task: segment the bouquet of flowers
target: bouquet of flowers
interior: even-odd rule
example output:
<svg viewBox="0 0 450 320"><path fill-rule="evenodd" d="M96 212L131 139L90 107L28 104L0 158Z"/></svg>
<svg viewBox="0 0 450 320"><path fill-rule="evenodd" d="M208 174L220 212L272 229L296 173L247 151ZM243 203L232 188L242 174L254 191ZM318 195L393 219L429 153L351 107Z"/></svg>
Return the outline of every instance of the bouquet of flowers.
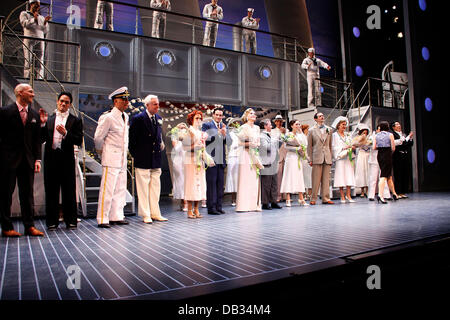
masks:
<svg viewBox="0 0 450 320"><path fill-rule="evenodd" d="M286 143L287 146L298 147L300 147L300 143L293 132L288 132L284 134L281 134L281 140Z"/></svg>

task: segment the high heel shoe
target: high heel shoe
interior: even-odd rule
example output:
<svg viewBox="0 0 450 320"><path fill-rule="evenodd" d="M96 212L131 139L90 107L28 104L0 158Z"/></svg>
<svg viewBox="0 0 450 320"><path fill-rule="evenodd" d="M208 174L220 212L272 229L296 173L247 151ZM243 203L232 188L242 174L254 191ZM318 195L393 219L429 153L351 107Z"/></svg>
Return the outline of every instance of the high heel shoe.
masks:
<svg viewBox="0 0 450 320"><path fill-rule="evenodd" d="M291 200L286 200L286 207L291 207Z"/></svg>
<svg viewBox="0 0 450 320"><path fill-rule="evenodd" d="M355 203L356 201L350 198L346 197L347 201L350 203Z"/></svg>
<svg viewBox="0 0 450 320"><path fill-rule="evenodd" d="M377 195L377 203L381 203L380 202L383 204L387 204L387 201L383 200L385 199L379 198L381 197Z"/></svg>
<svg viewBox="0 0 450 320"><path fill-rule="evenodd" d="M394 200L395 201L396 201L400 198L395 194L393 194L392 197Z"/></svg>
<svg viewBox="0 0 450 320"><path fill-rule="evenodd" d="M309 204L304 200L300 200L299 198L298 202L300 205L305 206L309 206Z"/></svg>
<svg viewBox="0 0 450 320"><path fill-rule="evenodd" d="M203 216L199 213L198 209L194 209L194 213L193 213L196 218L203 218Z"/></svg>
<svg viewBox="0 0 450 320"><path fill-rule="evenodd" d="M192 210L188 210L187 215L188 218L191 219L195 219L196 217L192 212Z"/></svg>

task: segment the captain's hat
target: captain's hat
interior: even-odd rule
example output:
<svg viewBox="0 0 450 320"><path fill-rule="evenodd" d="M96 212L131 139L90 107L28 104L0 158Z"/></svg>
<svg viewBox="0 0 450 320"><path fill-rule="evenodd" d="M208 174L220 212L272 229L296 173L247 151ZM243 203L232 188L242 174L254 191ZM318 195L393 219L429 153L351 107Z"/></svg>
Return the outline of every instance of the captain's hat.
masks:
<svg viewBox="0 0 450 320"><path fill-rule="evenodd" d="M112 100L113 100L116 98L128 98L130 95L128 91L128 88L124 86L116 90L110 94L108 98Z"/></svg>
<svg viewBox="0 0 450 320"><path fill-rule="evenodd" d="M308 51L309 52L315 53L315 49L313 48L309 48Z"/></svg>
<svg viewBox="0 0 450 320"><path fill-rule="evenodd" d="M252 8L248 8L247 11L249 11L253 13L254 11L254 9Z"/></svg>

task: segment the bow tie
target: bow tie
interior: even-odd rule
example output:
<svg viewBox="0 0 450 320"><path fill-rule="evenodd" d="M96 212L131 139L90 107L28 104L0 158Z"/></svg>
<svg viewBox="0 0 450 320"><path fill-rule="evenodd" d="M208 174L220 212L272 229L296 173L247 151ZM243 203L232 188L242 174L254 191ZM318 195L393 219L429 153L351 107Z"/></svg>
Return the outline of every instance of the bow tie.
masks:
<svg viewBox="0 0 450 320"><path fill-rule="evenodd" d="M325 125L322 125L318 127L321 129L325 128Z"/></svg>

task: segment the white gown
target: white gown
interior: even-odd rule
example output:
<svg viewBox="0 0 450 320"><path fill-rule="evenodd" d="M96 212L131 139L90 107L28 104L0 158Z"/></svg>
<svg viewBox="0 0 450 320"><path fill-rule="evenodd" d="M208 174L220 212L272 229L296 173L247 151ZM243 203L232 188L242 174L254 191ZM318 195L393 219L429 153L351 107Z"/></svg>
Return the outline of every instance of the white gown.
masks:
<svg viewBox="0 0 450 320"><path fill-rule="evenodd" d="M283 175L280 191L282 193L296 193L305 192L305 188L303 174L303 166L299 157L296 151L296 147L286 145L287 152L284 166ZM301 144L301 138L299 133L296 136Z"/></svg>
<svg viewBox="0 0 450 320"><path fill-rule="evenodd" d="M185 152L182 145L182 141L177 141L176 145L172 150L172 157L173 179L172 183L173 187L173 199L184 199L184 156Z"/></svg>
<svg viewBox="0 0 450 320"><path fill-rule="evenodd" d="M232 140L232 144L231 144L228 152L227 163L227 170L225 186L225 193L232 193L237 192L238 179L239 161L239 140L234 131L236 130L232 129L229 134L230 134Z"/></svg>
<svg viewBox="0 0 450 320"><path fill-rule="evenodd" d="M369 184L369 165L368 161L370 153L369 147L365 148L359 148L359 149L356 162L355 177L355 183L356 187L367 187Z"/></svg>
<svg viewBox="0 0 450 320"><path fill-rule="evenodd" d="M351 163L346 151L344 151L344 147L351 143L351 140L347 133L344 139L336 131L332 136L333 157L336 161L335 164L334 181L333 186L336 187L355 186L355 179L354 168Z"/></svg>

